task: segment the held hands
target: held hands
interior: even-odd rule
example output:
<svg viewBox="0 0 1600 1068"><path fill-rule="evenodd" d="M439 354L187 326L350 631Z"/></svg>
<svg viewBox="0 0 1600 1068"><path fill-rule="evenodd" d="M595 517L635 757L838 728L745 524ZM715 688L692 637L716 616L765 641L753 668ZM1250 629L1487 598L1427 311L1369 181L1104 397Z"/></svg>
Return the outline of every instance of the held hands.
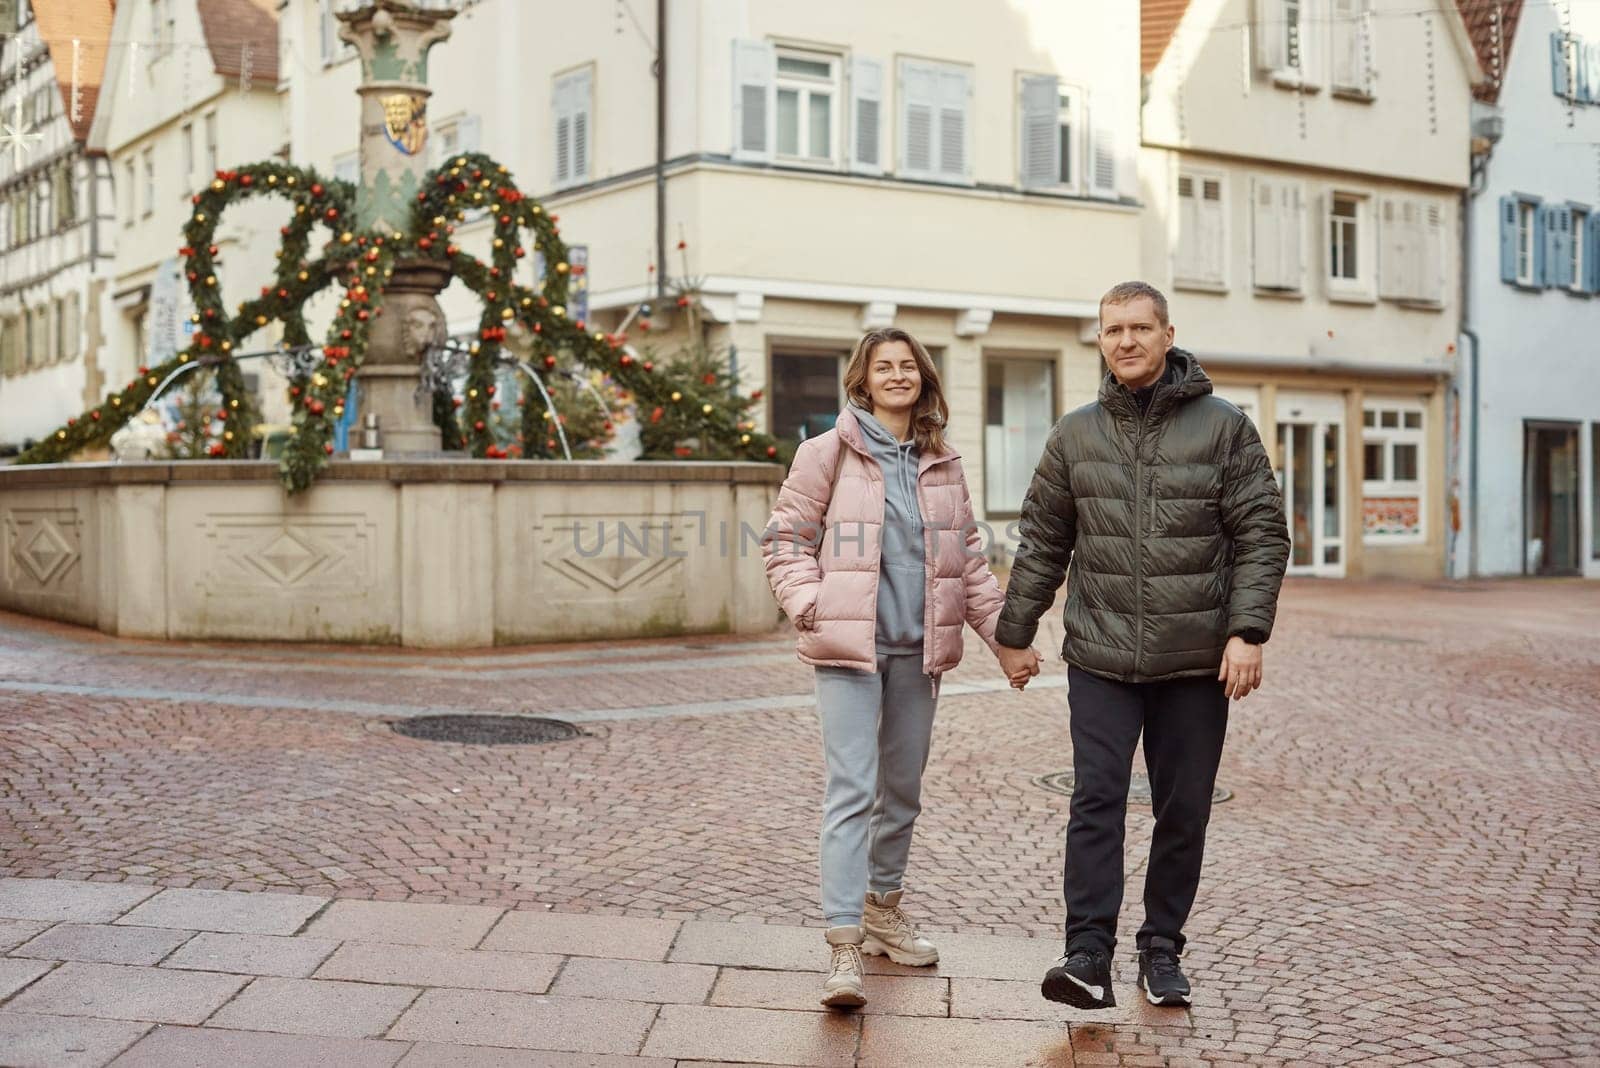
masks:
<svg viewBox="0 0 1600 1068"><path fill-rule="evenodd" d="M1223 655L1218 680L1224 683L1225 692L1230 699L1242 699L1254 690L1261 687L1263 675L1263 658L1261 645L1253 645L1237 635L1228 640Z"/></svg>
<svg viewBox="0 0 1600 1068"><path fill-rule="evenodd" d="M1006 674L1012 687L1020 691L1024 689L1030 679L1040 673L1041 654L1033 648L1017 649L1001 646L998 651L998 658L1002 669Z"/></svg>

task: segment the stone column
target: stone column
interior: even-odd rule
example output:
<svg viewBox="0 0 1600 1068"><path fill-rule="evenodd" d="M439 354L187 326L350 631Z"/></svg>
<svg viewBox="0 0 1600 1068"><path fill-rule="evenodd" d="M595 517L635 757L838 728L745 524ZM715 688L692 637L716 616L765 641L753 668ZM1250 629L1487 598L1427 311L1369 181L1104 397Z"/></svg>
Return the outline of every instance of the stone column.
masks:
<svg viewBox="0 0 1600 1068"><path fill-rule="evenodd" d="M361 183L357 196L358 225L384 234L408 231L413 203L429 168L427 58L432 45L450 37L453 9L401 0L363 0L339 12L341 38L357 48L361 64ZM441 439L431 417L431 399L417 396L421 360L429 346L446 338L445 317L435 297L451 280L444 262L405 258L397 262L384 290L384 313L372 326L367 356L359 375L363 389L362 411L379 415L380 443L387 455L438 454Z"/></svg>

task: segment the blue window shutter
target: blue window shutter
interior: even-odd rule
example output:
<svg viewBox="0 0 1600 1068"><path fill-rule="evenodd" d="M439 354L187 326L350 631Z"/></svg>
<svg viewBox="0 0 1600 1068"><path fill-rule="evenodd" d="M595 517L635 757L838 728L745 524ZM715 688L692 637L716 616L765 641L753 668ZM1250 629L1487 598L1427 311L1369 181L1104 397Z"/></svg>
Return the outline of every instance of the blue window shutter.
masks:
<svg viewBox="0 0 1600 1068"><path fill-rule="evenodd" d="M1590 293L1600 293L1600 212L1592 212L1587 220L1587 233L1583 236L1586 241L1584 260L1587 277L1585 287Z"/></svg>
<svg viewBox="0 0 1600 1068"><path fill-rule="evenodd" d="M1501 278L1504 283L1515 283L1517 279L1518 253L1517 244L1517 220L1518 202L1515 197L1500 197L1500 258Z"/></svg>
<svg viewBox="0 0 1600 1068"><path fill-rule="evenodd" d="M1551 34L1552 87L1555 95L1565 98L1570 92L1569 72L1566 60L1565 37L1560 31Z"/></svg>
<svg viewBox="0 0 1600 1068"><path fill-rule="evenodd" d="M1570 285L1571 262L1569 245L1570 209L1554 205L1551 209L1551 247L1547 262L1550 267L1549 286L1564 288Z"/></svg>
<svg viewBox="0 0 1600 1068"><path fill-rule="evenodd" d="M1546 274L1549 246L1548 233L1550 209L1541 204L1535 207L1533 242L1534 260L1531 281L1532 285L1542 287L1547 285Z"/></svg>

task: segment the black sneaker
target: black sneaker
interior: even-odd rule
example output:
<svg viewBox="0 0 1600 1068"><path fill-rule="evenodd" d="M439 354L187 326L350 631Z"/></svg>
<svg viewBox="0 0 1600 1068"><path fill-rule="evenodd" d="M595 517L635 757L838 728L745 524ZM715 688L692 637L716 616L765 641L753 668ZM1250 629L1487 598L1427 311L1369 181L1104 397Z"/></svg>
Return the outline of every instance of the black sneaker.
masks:
<svg viewBox="0 0 1600 1068"><path fill-rule="evenodd" d="M1071 950L1048 970L1041 986L1042 995L1047 999L1082 1009L1095 1009L1112 1007L1116 1004L1112 986L1109 954L1099 949L1080 948Z"/></svg>
<svg viewBox="0 0 1600 1068"><path fill-rule="evenodd" d="M1139 985L1152 1005L1165 1006L1187 1006L1191 1004L1191 987L1180 967L1175 941L1153 936L1147 946L1138 952L1139 972Z"/></svg>

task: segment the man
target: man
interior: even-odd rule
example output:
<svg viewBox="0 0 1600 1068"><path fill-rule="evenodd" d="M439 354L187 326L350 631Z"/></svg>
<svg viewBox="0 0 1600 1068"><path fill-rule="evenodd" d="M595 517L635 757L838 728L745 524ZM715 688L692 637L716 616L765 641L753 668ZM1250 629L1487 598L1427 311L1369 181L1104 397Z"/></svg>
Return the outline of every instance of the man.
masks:
<svg viewBox="0 0 1600 1068"><path fill-rule="evenodd" d="M1064 892L1067 912L1066 953L1048 972L1041 987L1045 998L1086 1009L1114 1006L1110 965L1123 889L1124 826L1132 758L1142 730L1156 821L1144 890L1145 920L1137 935L1140 986L1152 1004L1189 1004L1192 990L1179 965L1186 921L1197 891L1214 782L1222 750L1230 698L1243 698L1262 683L1262 646L1269 638L1290 548L1281 495L1258 434L1241 410L1212 394L1211 383L1193 356L1176 347L1165 296L1144 282L1126 282L1111 289L1101 301L1099 343L1108 369L1097 402L1067 414L1054 427L1021 508L1019 545L996 635L1008 675L1025 674L1036 655L1029 647L1071 564L1062 655L1069 665L1069 704L1075 780L1067 832Z"/></svg>

